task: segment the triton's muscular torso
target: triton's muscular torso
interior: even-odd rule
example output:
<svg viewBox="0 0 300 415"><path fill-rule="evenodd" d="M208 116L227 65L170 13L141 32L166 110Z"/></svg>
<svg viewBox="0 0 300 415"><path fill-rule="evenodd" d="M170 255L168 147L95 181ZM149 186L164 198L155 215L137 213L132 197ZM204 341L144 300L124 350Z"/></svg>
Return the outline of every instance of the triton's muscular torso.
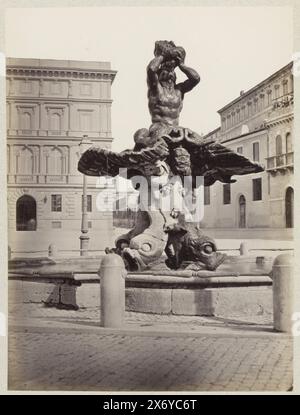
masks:
<svg viewBox="0 0 300 415"><path fill-rule="evenodd" d="M149 89L148 94L148 102L149 110L151 115L152 123L162 123L167 124L171 126L179 126L179 116L183 106L183 95L180 89L175 86L163 86L159 81L154 89Z"/></svg>

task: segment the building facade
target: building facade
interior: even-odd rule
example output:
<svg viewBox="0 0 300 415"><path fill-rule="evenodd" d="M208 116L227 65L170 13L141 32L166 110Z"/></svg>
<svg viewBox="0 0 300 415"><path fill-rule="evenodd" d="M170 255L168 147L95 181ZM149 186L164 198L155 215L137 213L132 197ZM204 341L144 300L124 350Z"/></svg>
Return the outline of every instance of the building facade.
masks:
<svg viewBox="0 0 300 415"><path fill-rule="evenodd" d="M260 173L234 177L237 181L231 184L216 183L210 188L205 190L205 215L201 226L211 228L220 229L245 230L271 229L276 234L275 230L282 231L289 237L293 226L293 194L294 190L293 177L293 86L292 63L290 63L248 91L241 91L240 96L219 110L221 126L204 137L204 139L215 138L224 145L258 163L264 165L265 170Z"/></svg>
<svg viewBox="0 0 300 415"><path fill-rule="evenodd" d="M112 70L109 62L92 62L7 58L7 165L8 189L8 221L9 243L12 250L21 253L47 251L49 244L55 244L60 251L78 253L82 211L83 176L77 170L77 164L81 154L80 143L85 134L92 143L110 149L112 140L111 125L111 88L116 72ZM87 187L88 221L91 252L97 252L112 244L112 212L99 212L96 205L97 199L102 191L95 179L89 177Z"/></svg>

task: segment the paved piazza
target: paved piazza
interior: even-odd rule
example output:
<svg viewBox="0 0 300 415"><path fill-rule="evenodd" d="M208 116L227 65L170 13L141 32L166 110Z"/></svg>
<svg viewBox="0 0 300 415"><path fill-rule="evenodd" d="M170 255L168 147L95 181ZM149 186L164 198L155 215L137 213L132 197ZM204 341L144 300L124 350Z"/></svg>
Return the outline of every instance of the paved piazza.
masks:
<svg viewBox="0 0 300 415"><path fill-rule="evenodd" d="M127 332L115 330L108 331L95 325L93 318L88 319L88 312L78 314L61 310L49 310L41 308L28 318L28 325L25 319L11 322L9 340L9 382L8 386L10 390L61 390L115 391L288 391L292 385L292 341L288 336L273 333L268 329L269 325L238 324L234 321L224 323L212 318L140 315L136 313L126 313L126 321L129 328ZM213 325L217 329L217 334L212 329ZM27 311L35 307L28 306Z"/></svg>

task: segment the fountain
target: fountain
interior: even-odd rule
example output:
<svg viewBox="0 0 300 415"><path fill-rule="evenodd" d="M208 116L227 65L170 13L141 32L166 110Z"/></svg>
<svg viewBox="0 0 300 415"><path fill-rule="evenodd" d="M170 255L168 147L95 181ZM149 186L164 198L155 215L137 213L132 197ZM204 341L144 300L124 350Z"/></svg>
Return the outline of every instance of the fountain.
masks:
<svg viewBox="0 0 300 415"><path fill-rule="evenodd" d="M127 269L131 271L143 271L157 267L167 270L205 270L214 271L225 260L225 255L217 251L217 246L213 239L203 233L199 226L199 218L196 213L198 204L186 202L195 200L202 182L205 186L211 186L218 180L223 183L233 183L232 175L243 175L263 171L262 166L231 150L214 140L205 140L198 134L190 129L179 125L179 116L183 106L184 96L199 83L200 77L195 70L185 65L186 51L181 47L177 46L171 41L155 41L154 57L147 66L148 104L152 123L150 127L138 129L134 135L134 146L132 150L126 150L118 153L94 146L90 148L82 155L77 168L81 173L92 176L118 176L120 169L127 169L127 177L136 184L136 177L142 177L148 186L140 186L139 212L134 228L117 239L114 251L120 254L123 258ZM186 81L176 84L176 68L186 75ZM178 195L174 199L184 201L178 205L169 203L172 194ZM163 264L161 259L164 252L167 258ZM181 187L177 186L179 180Z"/></svg>

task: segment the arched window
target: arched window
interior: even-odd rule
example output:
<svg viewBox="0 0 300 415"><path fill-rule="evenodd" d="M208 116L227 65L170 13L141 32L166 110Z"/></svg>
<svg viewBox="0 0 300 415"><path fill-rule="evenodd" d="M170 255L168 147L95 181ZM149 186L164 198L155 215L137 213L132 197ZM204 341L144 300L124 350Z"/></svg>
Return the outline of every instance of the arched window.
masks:
<svg viewBox="0 0 300 415"><path fill-rule="evenodd" d="M26 130L30 130L31 128L31 114L28 112L23 112L21 118L21 129Z"/></svg>
<svg viewBox="0 0 300 415"><path fill-rule="evenodd" d="M37 227L36 210L36 203L35 199L31 196L27 195L23 195L17 200L16 205L16 231L35 231Z"/></svg>
<svg viewBox="0 0 300 415"><path fill-rule="evenodd" d="M286 153L289 153L293 151L292 141L292 137L291 133L287 133L286 136Z"/></svg>
<svg viewBox="0 0 300 415"><path fill-rule="evenodd" d="M48 161L48 166L47 173L50 174L55 175L59 175L63 174L63 156L61 151L57 148L53 148L50 152L49 154Z"/></svg>
<svg viewBox="0 0 300 415"><path fill-rule="evenodd" d="M57 113L53 113L52 115L51 113L50 124L50 129L54 131L60 131L61 129L61 115Z"/></svg>
<svg viewBox="0 0 300 415"><path fill-rule="evenodd" d="M283 159L282 152L283 154L282 147L282 139L280 135L279 134L276 138L276 165L279 166L283 165Z"/></svg>
<svg viewBox="0 0 300 415"><path fill-rule="evenodd" d="M17 173L20 174L33 174L33 152L27 147L23 147L21 150L17 159Z"/></svg>

